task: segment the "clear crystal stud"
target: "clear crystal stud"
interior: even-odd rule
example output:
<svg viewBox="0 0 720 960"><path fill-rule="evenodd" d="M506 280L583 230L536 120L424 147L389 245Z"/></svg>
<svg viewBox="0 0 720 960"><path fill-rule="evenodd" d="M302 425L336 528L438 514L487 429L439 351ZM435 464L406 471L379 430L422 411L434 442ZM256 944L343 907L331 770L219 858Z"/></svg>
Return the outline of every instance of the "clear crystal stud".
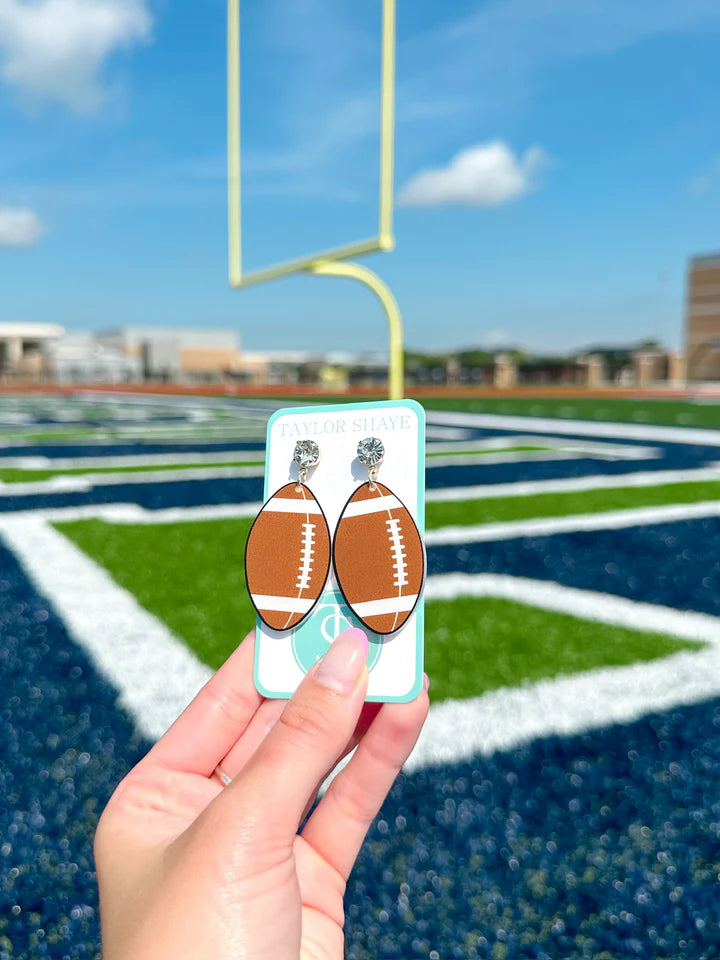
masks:
<svg viewBox="0 0 720 960"><path fill-rule="evenodd" d="M318 463L320 455L318 444L311 440L302 440L296 442L293 456L293 460L301 469L305 470L316 465Z"/></svg>
<svg viewBox="0 0 720 960"><path fill-rule="evenodd" d="M362 439L358 444L357 449L357 454L359 461L369 467L376 467L383 461L385 453L385 449L382 441L374 437Z"/></svg>

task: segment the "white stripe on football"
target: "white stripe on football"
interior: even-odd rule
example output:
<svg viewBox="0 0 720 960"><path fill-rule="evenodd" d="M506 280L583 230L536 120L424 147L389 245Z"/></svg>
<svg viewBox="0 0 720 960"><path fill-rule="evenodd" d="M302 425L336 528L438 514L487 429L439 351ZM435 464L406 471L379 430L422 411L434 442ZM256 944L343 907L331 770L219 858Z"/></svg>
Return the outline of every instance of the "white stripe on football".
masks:
<svg viewBox="0 0 720 960"><path fill-rule="evenodd" d="M355 490L343 510L333 541L333 558L339 585L347 603L358 618L367 628L376 633L387 634L398 630L409 618L417 602L423 584L425 559L422 541L415 522L404 504L387 487L377 482L367 482Z"/></svg>
<svg viewBox="0 0 720 960"><path fill-rule="evenodd" d="M289 483L276 492L264 505L252 526L246 546L245 565L246 578L251 599L262 621L272 630L287 630L297 626L318 601L327 578L330 560L330 533L321 506L307 486L296 483Z"/></svg>

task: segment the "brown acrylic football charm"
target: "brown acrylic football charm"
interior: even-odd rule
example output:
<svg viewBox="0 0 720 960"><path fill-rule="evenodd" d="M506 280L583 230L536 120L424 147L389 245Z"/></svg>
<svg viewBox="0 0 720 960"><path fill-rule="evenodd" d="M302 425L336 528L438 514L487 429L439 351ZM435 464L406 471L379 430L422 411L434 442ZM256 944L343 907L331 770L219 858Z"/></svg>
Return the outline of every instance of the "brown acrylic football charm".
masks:
<svg viewBox="0 0 720 960"><path fill-rule="evenodd" d="M291 482L282 487L264 504L249 533L245 554L245 573L251 600L262 622L273 630L289 630L298 625L310 612L320 598L328 575L330 559L330 534L326 519L318 501L306 485L299 482Z"/></svg>
<svg viewBox="0 0 720 960"><path fill-rule="evenodd" d="M378 634L392 634L406 623L417 603L423 586L425 559L421 536L408 509L388 488L375 480L371 480L355 490L345 505L333 540L333 561L340 588L346 601L354 614L368 629Z"/></svg>

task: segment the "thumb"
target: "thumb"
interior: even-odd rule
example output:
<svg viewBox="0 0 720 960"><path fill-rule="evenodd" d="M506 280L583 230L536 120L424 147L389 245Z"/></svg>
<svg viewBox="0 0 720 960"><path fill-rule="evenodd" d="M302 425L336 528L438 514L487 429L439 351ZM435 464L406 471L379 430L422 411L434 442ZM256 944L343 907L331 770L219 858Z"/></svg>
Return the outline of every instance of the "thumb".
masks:
<svg viewBox="0 0 720 960"><path fill-rule="evenodd" d="M236 777L222 796L231 804L241 804L243 808L262 812L254 817L254 833L290 841L294 838L306 807L318 784L335 764L352 736L364 702L368 680L366 664L369 640L361 629L351 628L338 635L322 659L312 668L286 706L279 719L240 776Z"/></svg>

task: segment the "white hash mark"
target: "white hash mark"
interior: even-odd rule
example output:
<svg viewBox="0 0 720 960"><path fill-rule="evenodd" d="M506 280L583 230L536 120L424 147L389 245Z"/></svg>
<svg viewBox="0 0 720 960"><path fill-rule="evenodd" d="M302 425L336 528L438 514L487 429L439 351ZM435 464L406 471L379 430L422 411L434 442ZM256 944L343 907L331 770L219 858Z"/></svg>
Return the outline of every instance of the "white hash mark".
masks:
<svg viewBox="0 0 720 960"><path fill-rule="evenodd" d="M392 545L394 563L392 567L396 570L394 585L400 589L408 584L404 539L400 531L400 521L396 518L391 518L385 521L388 529L388 535Z"/></svg>

